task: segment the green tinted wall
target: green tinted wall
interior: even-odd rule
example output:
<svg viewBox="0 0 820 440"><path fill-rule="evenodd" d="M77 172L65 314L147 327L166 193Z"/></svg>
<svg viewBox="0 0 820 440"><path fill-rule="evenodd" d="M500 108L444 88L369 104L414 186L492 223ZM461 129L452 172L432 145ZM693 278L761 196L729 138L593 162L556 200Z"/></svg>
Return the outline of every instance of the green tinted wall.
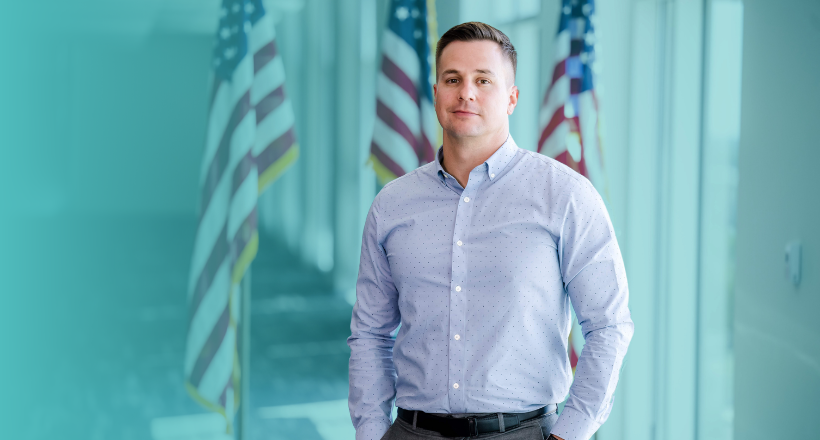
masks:
<svg viewBox="0 0 820 440"><path fill-rule="evenodd" d="M739 169L736 291L734 304L736 356L735 403L735 431L738 438L762 439L768 437L810 438L817 435L812 424L814 410L820 405L820 327L815 315L820 306L817 250L820 243L816 222L820 212L820 199L815 195L820 182L815 166L820 160L815 120L820 112L820 88L815 79L820 66L820 59L815 48L820 41L820 27L815 17L820 17L820 6L815 2L779 2L745 1L742 106ZM802 279L796 287L787 276L785 264L785 245L798 240L802 245ZM788 83L796 88L795 92L770 86L782 76L784 67L790 72Z"/></svg>

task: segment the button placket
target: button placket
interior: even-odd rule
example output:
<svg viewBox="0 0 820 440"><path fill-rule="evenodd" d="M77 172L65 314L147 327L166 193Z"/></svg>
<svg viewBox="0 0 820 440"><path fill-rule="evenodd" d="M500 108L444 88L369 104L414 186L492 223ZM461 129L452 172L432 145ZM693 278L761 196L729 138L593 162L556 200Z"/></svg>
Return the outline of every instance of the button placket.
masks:
<svg viewBox="0 0 820 440"><path fill-rule="evenodd" d="M465 374L464 368L466 364L466 349L464 343L461 339L465 333L468 308L467 300L469 293L469 286L465 285L467 278L468 256L465 244L468 228L471 223L472 214L475 203L475 192L484 180L484 176L477 172L471 172L467 186L461 194L458 204L453 234L451 267L450 318L449 332L450 330L449 359L448 364L450 389L449 394L450 410L454 412L465 412L463 385Z"/></svg>

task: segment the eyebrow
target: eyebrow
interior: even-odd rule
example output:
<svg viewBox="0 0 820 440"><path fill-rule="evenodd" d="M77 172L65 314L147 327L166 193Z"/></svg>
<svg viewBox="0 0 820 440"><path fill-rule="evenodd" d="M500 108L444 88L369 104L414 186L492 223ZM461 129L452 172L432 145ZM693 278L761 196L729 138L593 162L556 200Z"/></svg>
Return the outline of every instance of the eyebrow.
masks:
<svg viewBox="0 0 820 440"><path fill-rule="evenodd" d="M477 69L473 71L475 72L488 75L495 76L496 76L491 70L485 69ZM442 72L441 75L454 74L459 74L461 73L457 70L453 69L449 69Z"/></svg>

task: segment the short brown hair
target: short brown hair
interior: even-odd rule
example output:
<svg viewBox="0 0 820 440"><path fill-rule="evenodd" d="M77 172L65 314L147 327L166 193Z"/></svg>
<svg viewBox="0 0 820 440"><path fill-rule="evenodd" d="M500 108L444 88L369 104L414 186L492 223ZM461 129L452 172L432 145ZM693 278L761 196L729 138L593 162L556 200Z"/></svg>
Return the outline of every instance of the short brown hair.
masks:
<svg viewBox="0 0 820 440"><path fill-rule="evenodd" d="M442 35L437 44L436 51L436 77L438 77L438 66L441 54L444 48L453 41L475 41L486 40L493 41L499 44L503 52L511 63L513 69L514 79L517 67L517 56L516 51L509 39L504 33L489 25L481 22L467 22L454 26Z"/></svg>

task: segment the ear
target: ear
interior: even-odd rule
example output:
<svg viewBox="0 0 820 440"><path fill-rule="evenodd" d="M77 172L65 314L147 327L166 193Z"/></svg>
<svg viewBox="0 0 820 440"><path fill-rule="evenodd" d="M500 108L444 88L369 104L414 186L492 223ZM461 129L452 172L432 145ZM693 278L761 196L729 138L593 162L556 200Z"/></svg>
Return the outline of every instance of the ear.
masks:
<svg viewBox="0 0 820 440"><path fill-rule="evenodd" d="M436 100L437 86L434 82L433 87L433 95L434 101Z"/></svg>
<svg viewBox="0 0 820 440"><path fill-rule="evenodd" d="M517 86L513 85L510 89L509 100L507 110L507 115L512 115L515 107L516 107L519 95L519 91Z"/></svg>

